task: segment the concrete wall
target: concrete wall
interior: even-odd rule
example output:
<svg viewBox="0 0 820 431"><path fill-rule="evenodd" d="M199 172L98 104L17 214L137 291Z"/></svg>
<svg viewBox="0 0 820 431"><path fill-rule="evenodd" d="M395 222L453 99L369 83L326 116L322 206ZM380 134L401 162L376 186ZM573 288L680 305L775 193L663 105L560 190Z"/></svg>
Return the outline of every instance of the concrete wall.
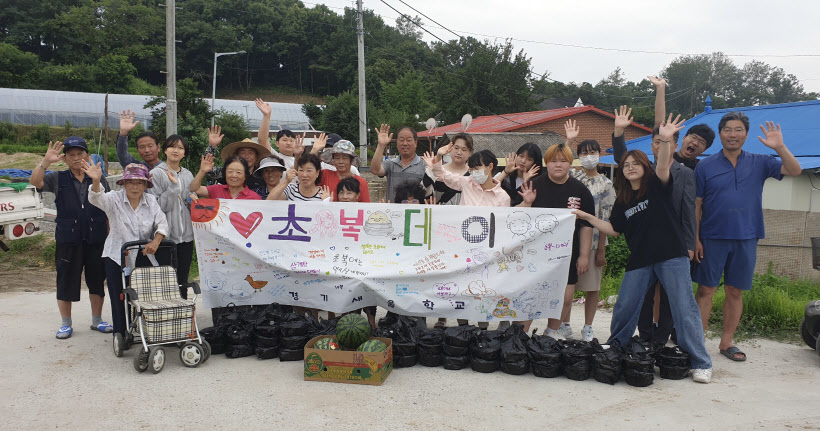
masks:
<svg viewBox="0 0 820 431"><path fill-rule="evenodd" d="M820 212L795 211L764 209L764 215L766 231L766 238L759 241L755 273L765 273L768 269L770 261L775 274L795 279L811 279L820 282L820 272L812 268L812 258L811 237L820 237Z"/></svg>
<svg viewBox="0 0 820 431"><path fill-rule="evenodd" d="M785 177L780 181L773 179L768 179L764 185L763 198L763 209L799 211L808 212L820 212L820 176L805 171L800 177Z"/></svg>

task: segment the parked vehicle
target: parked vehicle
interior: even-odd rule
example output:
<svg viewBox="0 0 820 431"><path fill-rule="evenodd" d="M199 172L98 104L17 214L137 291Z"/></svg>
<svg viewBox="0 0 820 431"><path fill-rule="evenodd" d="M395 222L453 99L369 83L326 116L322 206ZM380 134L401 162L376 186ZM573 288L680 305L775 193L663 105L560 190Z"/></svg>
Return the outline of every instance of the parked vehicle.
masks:
<svg viewBox="0 0 820 431"><path fill-rule="evenodd" d="M28 185L18 191L18 187L0 187L0 249L7 252L9 247L3 242L32 236L39 232L40 221L44 218L43 204L40 195L34 186Z"/></svg>

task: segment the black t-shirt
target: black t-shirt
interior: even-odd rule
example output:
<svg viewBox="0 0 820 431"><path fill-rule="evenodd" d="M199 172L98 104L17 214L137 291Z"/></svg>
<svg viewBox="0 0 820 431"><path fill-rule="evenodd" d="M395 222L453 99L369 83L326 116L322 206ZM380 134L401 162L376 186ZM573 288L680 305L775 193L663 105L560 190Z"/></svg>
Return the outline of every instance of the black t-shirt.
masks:
<svg viewBox="0 0 820 431"><path fill-rule="evenodd" d="M627 271L637 269L677 257L688 256L688 252L684 241L678 216L675 211L671 201L672 189L672 176L665 187L654 173L649 180L647 193L641 199L633 198L629 204L625 205L616 200L610 218L610 222L615 231L624 234L630 253L626 267Z"/></svg>
<svg viewBox="0 0 820 431"><path fill-rule="evenodd" d="M693 159L688 159L681 157L677 151L673 155L674 160L680 163L694 171L697 165L699 160L697 158Z"/></svg>
<svg viewBox="0 0 820 431"><path fill-rule="evenodd" d="M531 207L548 208L564 208L579 209L590 214L595 214L595 205L593 196L587 187L580 181L570 176L564 184L556 184L550 179L548 174L544 174L532 179L531 182L536 192L536 198ZM573 259L577 258L580 253L579 235L580 227L591 227L591 224L586 221L576 218L575 230L573 236L573 248L572 255Z"/></svg>

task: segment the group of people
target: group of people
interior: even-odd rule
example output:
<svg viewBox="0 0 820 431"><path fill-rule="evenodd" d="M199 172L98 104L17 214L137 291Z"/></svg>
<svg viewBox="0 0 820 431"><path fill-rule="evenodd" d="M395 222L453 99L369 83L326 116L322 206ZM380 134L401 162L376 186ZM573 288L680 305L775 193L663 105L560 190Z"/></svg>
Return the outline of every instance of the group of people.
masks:
<svg viewBox="0 0 820 431"><path fill-rule="evenodd" d="M760 141L777 153L780 159L741 150L749 131L749 119L741 112L728 113L717 127L724 149L698 162L698 157L712 145L716 132L702 124L690 127L679 145L679 134L685 120L665 113L665 81L650 76L656 88L656 123L652 135L653 162L640 150L627 151L623 132L633 121L626 105L615 111L612 143L618 167L614 182L598 171L602 147L596 140L577 141L581 131L574 121L565 122L567 142L542 149L530 142L507 156L504 168L491 150L475 151L472 136L459 132L435 151L418 156L416 129L405 126L396 131L397 158L388 160L383 154L393 138L388 124L376 129L377 143L370 169L373 174L387 178L386 203L555 208L570 208L577 215L563 308L559 319L549 319L546 335L569 338L571 305L576 291L586 292L585 320L580 339L590 341L595 337L592 329L606 256L607 236L625 235L630 254L612 319L610 339L626 343L638 327L641 338L664 345L671 334L691 358L694 381L708 383L711 378L711 359L705 347L704 332L711 312L712 298L723 275L726 295L720 353L737 362L746 356L731 342L742 312L742 291L750 289L758 239L763 237L762 189L765 179L801 174L800 165L784 145L779 126L767 122ZM31 175L32 185L55 194L57 209L57 297L62 323L56 338L66 339L72 335L71 304L79 300L81 275L84 269L92 306L92 329L105 333L126 331L122 298L122 268L138 263L121 261L119 246L128 241L147 240L140 260L153 256L164 238L177 245L179 284L186 283L194 249L190 205L201 198L352 202L371 202L367 184L357 169L361 162L352 143L335 134L318 136L307 154L303 138L286 129L276 133L276 149L269 144L270 106L256 99L263 118L257 143L249 139L227 145L219 152L224 166L215 166L215 154L223 138L219 125L209 129L209 146L195 176L180 164L190 151L186 138L172 134L163 143L150 131L135 137L140 160L127 153L128 136L137 124L131 111L121 113L117 153L123 167L122 190L111 192L99 165L92 162L85 142L77 136L52 144ZM100 319L106 279L112 310L112 325ZM69 170L44 174L49 166L64 159ZM375 306L363 310L375 327ZM574 147L583 169L572 169ZM446 318L439 318L434 327L445 327ZM528 332L532 321L517 322ZM699 284L696 296L692 292L692 280Z"/></svg>

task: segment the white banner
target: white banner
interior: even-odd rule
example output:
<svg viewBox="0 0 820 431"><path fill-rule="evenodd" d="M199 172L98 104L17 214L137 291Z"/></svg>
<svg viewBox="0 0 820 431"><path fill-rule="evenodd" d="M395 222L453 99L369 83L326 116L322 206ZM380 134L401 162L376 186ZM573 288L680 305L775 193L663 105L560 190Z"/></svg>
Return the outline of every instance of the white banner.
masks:
<svg viewBox="0 0 820 431"><path fill-rule="evenodd" d="M327 310L339 313L375 305L403 315L460 318L478 321L559 318L569 269L575 218L568 209L559 209L308 202L201 199L192 205L192 217L205 307L224 306L232 302L238 305L279 303Z"/></svg>

